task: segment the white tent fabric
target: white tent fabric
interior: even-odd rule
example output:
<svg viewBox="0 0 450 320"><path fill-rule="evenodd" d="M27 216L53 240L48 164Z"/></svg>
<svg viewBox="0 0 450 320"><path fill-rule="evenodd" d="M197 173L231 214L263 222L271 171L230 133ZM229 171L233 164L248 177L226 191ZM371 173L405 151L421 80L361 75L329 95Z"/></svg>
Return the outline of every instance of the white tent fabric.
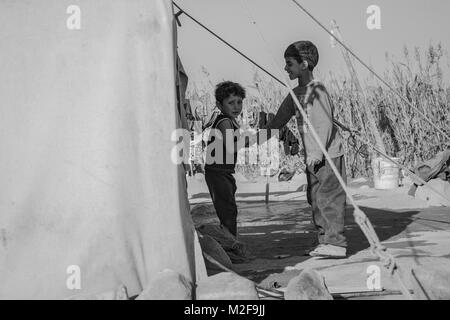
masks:
<svg viewBox="0 0 450 320"><path fill-rule="evenodd" d="M195 233L189 213L184 173L181 166L173 164L170 157L174 143L170 136L177 126L175 86L175 61L171 2L167 0L76 0L80 13L80 29L68 29L67 20L73 17L67 1L46 0L42 1L0 1L0 276L0 299L58 299L110 290L122 284L126 286L130 296L137 294L163 269L172 269L193 280L204 271L203 261L197 265L202 269L196 271ZM68 285L79 267L80 288Z"/></svg>

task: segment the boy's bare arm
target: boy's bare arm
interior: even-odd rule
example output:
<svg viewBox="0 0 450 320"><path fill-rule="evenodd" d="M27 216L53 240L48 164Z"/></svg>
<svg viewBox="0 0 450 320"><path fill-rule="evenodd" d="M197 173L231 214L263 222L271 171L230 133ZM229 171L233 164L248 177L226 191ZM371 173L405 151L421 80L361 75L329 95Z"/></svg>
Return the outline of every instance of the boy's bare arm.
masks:
<svg viewBox="0 0 450 320"><path fill-rule="evenodd" d="M264 127L258 129L263 129L267 130L266 139L260 139L261 136L258 133L258 144L261 144L271 137L271 130L274 129L279 130L284 127L295 114L295 109L292 98L289 94L284 100L278 110L274 118Z"/></svg>
<svg viewBox="0 0 450 320"><path fill-rule="evenodd" d="M284 100L281 105L276 114L273 120L268 123L265 128L261 128L264 129L277 129L279 130L284 127L295 114L295 107L294 107L292 98L289 94Z"/></svg>

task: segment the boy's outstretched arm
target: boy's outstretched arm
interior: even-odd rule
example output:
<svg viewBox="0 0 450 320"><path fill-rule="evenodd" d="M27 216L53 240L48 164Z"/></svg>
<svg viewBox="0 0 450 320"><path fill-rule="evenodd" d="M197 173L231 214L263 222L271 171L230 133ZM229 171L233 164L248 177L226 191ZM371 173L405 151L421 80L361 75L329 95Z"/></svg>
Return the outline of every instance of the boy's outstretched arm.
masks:
<svg viewBox="0 0 450 320"><path fill-rule="evenodd" d="M267 125L260 129L268 130L267 135L267 139L270 139L271 135L271 130L274 129L279 130L283 128L295 114L295 109L292 97L289 94L284 100L278 110L275 116ZM258 139L258 143L261 144L265 142L261 139Z"/></svg>
<svg viewBox="0 0 450 320"><path fill-rule="evenodd" d="M289 94L283 101L274 118L266 125L257 129L262 130L268 130L267 139L270 139L270 130L275 129L279 130L284 127L295 114L295 109L292 98ZM245 147L249 147L255 143L262 144L267 140L260 139L260 132L252 130L247 132L246 136L250 137L250 144L245 143Z"/></svg>
<svg viewBox="0 0 450 320"><path fill-rule="evenodd" d="M293 101L291 96L289 94L284 100L281 105L276 114L273 120L268 123L265 127L260 129L277 129L279 130L284 127L295 114L295 109Z"/></svg>

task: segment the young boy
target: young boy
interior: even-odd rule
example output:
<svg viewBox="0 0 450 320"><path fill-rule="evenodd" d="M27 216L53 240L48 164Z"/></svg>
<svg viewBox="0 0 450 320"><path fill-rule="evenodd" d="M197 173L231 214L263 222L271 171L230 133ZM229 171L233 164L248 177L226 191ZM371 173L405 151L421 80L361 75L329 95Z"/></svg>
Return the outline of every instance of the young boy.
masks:
<svg viewBox="0 0 450 320"><path fill-rule="evenodd" d="M211 133L207 145L206 152L205 177L210 194L221 225L228 229L233 236L237 236L237 208L235 198L236 186L236 182L232 174L235 173L235 167L237 159L237 146L239 126L235 119L241 114L245 95L245 91L243 87L236 83L227 81L218 84L215 91L216 105L221 112L214 120L211 127Z"/></svg>
<svg viewBox="0 0 450 320"><path fill-rule="evenodd" d="M308 184L307 193L308 202L312 207L312 216L314 224L318 232L319 245L308 254L312 256L317 256L337 258L346 256L346 239L344 235L344 220L346 201L346 194L328 163L297 108L295 103L289 93L282 103L274 119L267 124L266 129L282 129L292 117L296 115L298 127L304 147L307 167L306 171ZM331 100L324 86L318 82L314 81L313 71L319 60L319 55L316 46L309 41L299 41L290 45L286 50L284 55L286 64L285 69L291 80L298 79L298 86L293 90L326 149L345 182L346 180L344 154L342 146L342 138L333 123L334 115L334 108Z"/></svg>

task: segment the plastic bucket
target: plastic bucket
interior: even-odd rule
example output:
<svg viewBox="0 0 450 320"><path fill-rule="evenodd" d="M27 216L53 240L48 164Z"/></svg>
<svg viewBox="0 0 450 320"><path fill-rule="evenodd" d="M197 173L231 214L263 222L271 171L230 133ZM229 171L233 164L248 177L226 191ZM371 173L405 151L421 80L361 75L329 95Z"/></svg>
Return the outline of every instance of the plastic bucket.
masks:
<svg viewBox="0 0 450 320"><path fill-rule="evenodd" d="M399 184L400 171L398 166L390 161L384 158L379 157L372 160L372 166L374 178L374 185L375 189L388 190L398 188ZM398 163L399 158L391 158Z"/></svg>

